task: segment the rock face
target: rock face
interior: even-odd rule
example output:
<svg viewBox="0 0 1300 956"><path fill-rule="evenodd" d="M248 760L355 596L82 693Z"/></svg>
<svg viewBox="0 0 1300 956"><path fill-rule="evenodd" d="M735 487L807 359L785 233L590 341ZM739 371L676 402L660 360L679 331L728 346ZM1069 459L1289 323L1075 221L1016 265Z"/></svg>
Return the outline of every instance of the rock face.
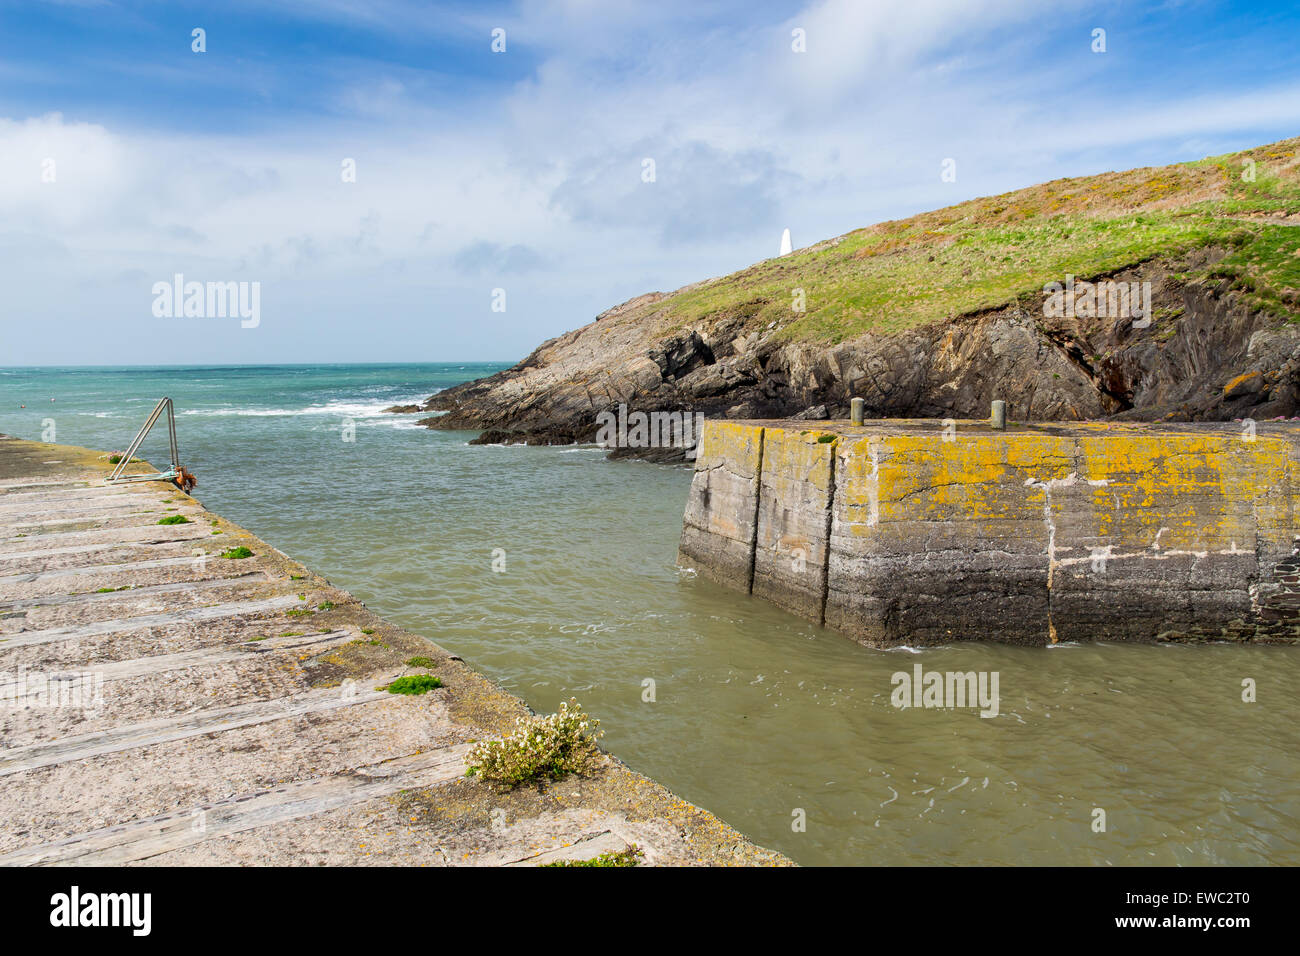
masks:
<svg viewBox="0 0 1300 956"><path fill-rule="evenodd" d="M663 295L644 296L602 314L595 322L545 343L512 369L438 393L421 408L444 413L421 421L431 428L491 431L491 441L544 443L593 441L599 414L624 403L631 409L702 412L709 418L847 418L850 398L864 397L869 417L981 418L994 398L1006 400L1013 421L1087 420L1092 419L1191 421L1295 416L1300 395L1300 331L1285 318L1250 309L1227 281L1179 279L1187 269L1212 263L1223 251L1209 249L1177 262L1152 261L1110 276L1117 281L1152 283L1153 320L1141 328L1130 319L1044 318L1043 297L908 330L874 332L834 345L784 340L773 323L753 329L743 310L716 314L680 328Z"/></svg>
<svg viewBox="0 0 1300 956"><path fill-rule="evenodd" d="M890 421L861 426L719 421L707 422L684 518L678 563L877 647L985 639L1041 646L1063 640L1166 640L1213 639L1300 642L1300 557L1297 512L1300 471L1300 425L1189 425L1101 424L1021 426L995 433L983 422Z"/></svg>

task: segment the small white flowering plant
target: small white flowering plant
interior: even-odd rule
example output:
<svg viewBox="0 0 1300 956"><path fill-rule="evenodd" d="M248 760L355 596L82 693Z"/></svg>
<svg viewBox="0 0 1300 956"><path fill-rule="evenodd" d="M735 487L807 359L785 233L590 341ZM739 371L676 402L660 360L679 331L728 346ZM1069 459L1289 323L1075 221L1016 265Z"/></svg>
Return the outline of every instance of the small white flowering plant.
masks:
<svg viewBox="0 0 1300 956"><path fill-rule="evenodd" d="M586 769L598 751L595 740L604 734L598 730L599 721L585 713L575 698L560 703L558 712L545 716L530 716L517 719L518 729L502 739L478 742L469 752L467 774L478 776L489 782L509 787L545 777L556 779Z"/></svg>

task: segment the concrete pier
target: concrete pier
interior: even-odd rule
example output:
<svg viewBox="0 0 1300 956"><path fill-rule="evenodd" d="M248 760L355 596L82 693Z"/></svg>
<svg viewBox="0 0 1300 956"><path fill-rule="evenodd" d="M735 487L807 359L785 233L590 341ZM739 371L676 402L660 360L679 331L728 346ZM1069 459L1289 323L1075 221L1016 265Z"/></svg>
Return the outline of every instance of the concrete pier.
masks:
<svg viewBox="0 0 1300 956"><path fill-rule="evenodd" d="M103 486L111 467L97 451L0 438L0 864L294 864L529 865L588 858L638 845L647 864L787 864L785 857L750 844L738 832L606 754L592 773L502 792L464 774L470 743L508 733L528 708L447 651L374 615L355 599L248 532L212 513L168 483ZM389 695L383 688L399 675L436 674L445 685L420 696ZM221 556L242 546L253 553L247 559ZM174 515L187 522L159 524Z"/></svg>
<svg viewBox="0 0 1300 956"><path fill-rule="evenodd" d="M678 563L875 646L985 640L1044 645L1064 640L1199 640L1294 642L1300 639L1300 555L1297 551L1300 429L1296 423L1131 424L1087 423L991 426L988 421L882 420L864 424L712 420L705 425L683 526Z"/></svg>

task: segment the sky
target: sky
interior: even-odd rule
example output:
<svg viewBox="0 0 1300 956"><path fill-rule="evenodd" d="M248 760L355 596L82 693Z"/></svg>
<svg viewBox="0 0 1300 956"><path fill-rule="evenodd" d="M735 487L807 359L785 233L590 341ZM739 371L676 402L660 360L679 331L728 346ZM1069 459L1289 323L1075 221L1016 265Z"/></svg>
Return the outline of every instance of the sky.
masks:
<svg viewBox="0 0 1300 956"><path fill-rule="evenodd" d="M305 362L510 361L626 299L729 273L776 254L786 227L797 248L871 224L1056 178L1199 158L1300 135L1300 3L894 0L544 0L419 3L408 0L225 0L221 3L0 0L0 365L241 364ZM207 285L243 284L247 317L218 314ZM175 315L170 288L183 276Z"/></svg>

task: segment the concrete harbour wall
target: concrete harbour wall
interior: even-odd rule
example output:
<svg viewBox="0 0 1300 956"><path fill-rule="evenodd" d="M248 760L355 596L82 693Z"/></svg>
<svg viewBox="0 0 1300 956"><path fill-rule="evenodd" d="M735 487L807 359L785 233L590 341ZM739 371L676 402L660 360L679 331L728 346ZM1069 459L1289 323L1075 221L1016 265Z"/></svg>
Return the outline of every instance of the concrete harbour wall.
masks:
<svg viewBox="0 0 1300 956"><path fill-rule="evenodd" d="M983 421L883 420L865 424L711 420L705 425L683 525L678 563L872 645L931 644L976 638L1038 645L1067 640L1227 640L1292 641L1300 639L1300 559L1297 555L1296 488L1300 428L1290 423L1137 424L1085 423L1025 425L995 432Z"/></svg>

